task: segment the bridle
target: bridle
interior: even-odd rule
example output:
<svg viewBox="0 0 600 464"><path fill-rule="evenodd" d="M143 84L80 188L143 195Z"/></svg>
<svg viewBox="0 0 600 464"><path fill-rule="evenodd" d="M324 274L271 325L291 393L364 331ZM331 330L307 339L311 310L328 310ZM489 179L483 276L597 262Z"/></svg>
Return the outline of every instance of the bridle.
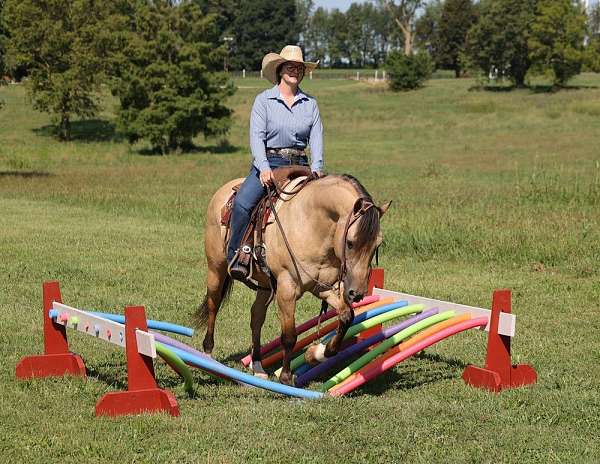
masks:
<svg viewBox="0 0 600 464"><path fill-rule="evenodd" d="M338 282L342 282L345 278L347 273L347 268L346 247L349 228L367 212L371 208L376 207L372 201L365 197L359 197L355 202L351 212L349 213L342 238L342 253L340 270L338 276Z"/></svg>
<svg viewBox="0 0 600 464"><path fill-rule="evenodd" d="M275 192L279 195L283 194L290 195L297 193L300 189L295 189L291 192L286 192L277 186L273 190L269 189L268 195L272 198L269 202L269 207L281 234L295 269L299 282L302 281L301 271L313 282L320 287L333 291L337 290L334 286L320 281L314 278L304 269L295 255L289 243L280 221L274 205ZM339 272L337 282L341 283L347 274L347 267L346 246L348 233L351 226L357 221L370 209L374 207L377 208L373 202L367 197L361 196L355 202L351 211L348 215L342 237L341 249L342 249L341 263ZM341 285L337 287L339 297L342 298Z"/></svg>

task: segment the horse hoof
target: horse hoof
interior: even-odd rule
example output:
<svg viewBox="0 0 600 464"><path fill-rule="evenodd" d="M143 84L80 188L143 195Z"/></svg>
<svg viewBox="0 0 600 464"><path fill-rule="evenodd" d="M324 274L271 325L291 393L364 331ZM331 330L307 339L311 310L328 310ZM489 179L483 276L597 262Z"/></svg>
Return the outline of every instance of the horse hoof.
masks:
<svg viewBox="0 0 600 464"><path fill-rule="evenodd" d="M294 377L292 374L286 374L282 373L279 378L279 382L282 384L289 386L295 386Z"/></svg>
<svg viewBox="0 0 600 464"><path fill-rule="evenodd" d="M322 362L324 358L325 345L320 344L316 345L313 345L308 348L305 354L305 361L311 366L315 366Z"/></svg>

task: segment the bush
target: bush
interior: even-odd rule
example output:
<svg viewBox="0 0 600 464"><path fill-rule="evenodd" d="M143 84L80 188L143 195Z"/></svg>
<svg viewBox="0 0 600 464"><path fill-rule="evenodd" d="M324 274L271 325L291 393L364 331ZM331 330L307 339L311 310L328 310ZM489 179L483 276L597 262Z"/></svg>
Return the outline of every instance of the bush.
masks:
<svg viewBox="0 0 600 464"><path fill-rule="evenodd" d="M416 89L422 86L425 81L430 78L433 70L432 61L428 53L422 52L408 56L399 51L394 51L389 54L385 64L385 68L389 75L390 87L392 91L411 90Z"/></svg>

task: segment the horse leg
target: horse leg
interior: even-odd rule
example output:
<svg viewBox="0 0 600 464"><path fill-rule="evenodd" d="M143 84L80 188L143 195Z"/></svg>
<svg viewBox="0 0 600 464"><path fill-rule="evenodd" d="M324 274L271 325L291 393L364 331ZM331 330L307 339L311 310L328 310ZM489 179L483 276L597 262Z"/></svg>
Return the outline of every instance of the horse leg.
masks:
<svg viewBox="0 0 600 464"><path fill-rule="evenodd" d="M328 342L324 351L324 357L327 358L333 356L338 353L347 331L352 324L354 317L354 311L351 306L343 305L341 311L338 311L338 319L339 321L335 336Z"/></svg>
<svg viewBox="0 0 600 464"><path fill-rule="evenodd" d="M271 293L270 291L263 290L259 290L251 309L251 317L252 347L252 360L251 367L254 375L264 379L268 379L268 375L264 370L261 364L262 357L261 352L261 330L264 323Z"/></svg>
<svg viewBox="0 0 600 464"><path fill-rule="evenodd" d="M311 365L315 365L338 353L346 333L349 328L352 324L354 317L354 312L352 308L346 304L344 300L340 297L338 292L327 291L319 294L318 297L326 301L331 307L336 308L338 315L338 326L336 330L336 335L331 339L327 345L318 344L310 346L305 353L305 361Z"/></svg>
<svg viewBox="0 0 600 464"><path fill-rule="evenodd" d="M281 326L281 342L284 352L282 370L279 379L281 383L288 385L293 385L293 378L290 366L293 350L297 340L297 336L295 326L295 318L296 296L294 287L289 282L283 285L278 282L277 299L279 317Z"/></svg>
<svg viewBox="0 0 600 464"><path fill-rule="evenodd" d="M198 316L201 321L205 321L207 327L205 336L203 342L203 349L206 354L211 354L214 347L214 334L216 317L223 298L227 295L232 284L231 278L228 276L226 266L212 267L209 265L207 276L207 292L204 300L198 311Z"/></svg>

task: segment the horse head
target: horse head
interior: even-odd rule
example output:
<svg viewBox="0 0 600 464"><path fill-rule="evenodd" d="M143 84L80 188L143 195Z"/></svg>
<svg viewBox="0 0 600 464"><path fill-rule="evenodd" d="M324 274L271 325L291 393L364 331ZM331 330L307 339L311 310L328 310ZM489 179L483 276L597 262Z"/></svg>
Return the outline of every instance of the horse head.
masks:
<svg viewBox="0 0 600 464"><path fill-rule="evenodd" d="M376 205L368 194L358 197L347 217L341 240L341 255L340 280L343 284L343 296L345 303L349 306L361 300L368 291L368 282L372 259L383 240L380 228L380 220L392 202L388 202L381 206Z"/></svg>

